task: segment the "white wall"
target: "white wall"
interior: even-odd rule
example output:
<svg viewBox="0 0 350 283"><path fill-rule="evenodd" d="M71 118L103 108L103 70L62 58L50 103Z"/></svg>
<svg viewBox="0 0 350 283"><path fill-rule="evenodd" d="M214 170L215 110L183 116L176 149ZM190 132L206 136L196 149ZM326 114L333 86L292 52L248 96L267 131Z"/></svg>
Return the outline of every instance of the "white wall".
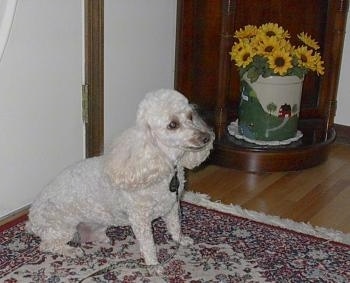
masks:
<svg viewBox="0 0 350 283"><path fill-rule="evenodd" d="M338 89L338 93L337 100L338 100L337 107L337 112L335 118L335 123L342 125L350 126L350 67L350 16L348 15L346 30L347 30L345 37L345 41L344 45L342 63L340 76Z"/></svg>
<svg viewBox="0 0 350 283"><path fill-rule="evenodd" d="M0 217L31 202L42 187L67 165L83 157L83 126L81 120L81 90L82 67L82 0L19 0L9 40L0 64Z"/></svg>
<svg viewBox="0 0 350 283"><path fill-rule="evenodd" d="M173 88L174 78L176 15L176 0L105 0L105 145L109 144L115 135L119 135L121 131L134 124L136 108L139 102L146 92L160 88Z"/></svg>

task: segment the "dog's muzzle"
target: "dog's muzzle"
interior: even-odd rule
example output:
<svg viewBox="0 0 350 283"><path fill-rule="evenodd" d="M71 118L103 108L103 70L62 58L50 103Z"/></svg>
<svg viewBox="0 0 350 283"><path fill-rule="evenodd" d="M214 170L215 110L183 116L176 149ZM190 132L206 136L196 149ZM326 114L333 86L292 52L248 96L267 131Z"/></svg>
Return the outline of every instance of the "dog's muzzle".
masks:
<svg viewBox="0 0 350 283"><path fill-rule="evenodd" d="M193 148L198 148L198 149L203 147L211 141L211 134L207 132L197 132L190 140L190 141L193 146Z"/></svg>

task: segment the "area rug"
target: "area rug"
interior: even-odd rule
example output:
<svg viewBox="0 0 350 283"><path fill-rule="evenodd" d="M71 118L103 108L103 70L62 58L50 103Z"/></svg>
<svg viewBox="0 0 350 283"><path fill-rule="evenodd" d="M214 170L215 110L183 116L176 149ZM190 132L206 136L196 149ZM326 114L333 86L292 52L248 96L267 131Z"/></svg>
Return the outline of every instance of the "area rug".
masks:
<svg viewBox="0 0 350 283"><path fill-rule="evenodd" d="M350 235L339 232L282 219L243 209L237 206L230 206L212 202L206 196L191 193L187 193L181 203L182 232L194 240L194 245L187 247L178 246L167 233L164 222L160 219L154 221L153 225L158 257L164 269L162 276L151 275L145 266L140 254L138 244L134 237L130 227L110 227L107 232L114 245L88 243L77 247L84 252L85 256L78 258L71 258L50 254L45 254L38 251L40 239L24 232L24 217L0 229L0 277L2 282L130 282L274 282L350 282Z"/></svg>

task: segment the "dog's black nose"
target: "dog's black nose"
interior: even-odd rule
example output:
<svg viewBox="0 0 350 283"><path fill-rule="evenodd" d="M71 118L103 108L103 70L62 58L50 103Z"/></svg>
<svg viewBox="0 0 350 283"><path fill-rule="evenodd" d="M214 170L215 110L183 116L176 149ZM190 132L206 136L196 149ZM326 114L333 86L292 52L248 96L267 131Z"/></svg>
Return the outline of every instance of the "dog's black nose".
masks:
<svg viewBox="0 0 350 283"><path fill-rule="evenodd" d="M202 140L203 144L205 144L209 142L210 140L210 135L209 134L205 134Z"/></svg>

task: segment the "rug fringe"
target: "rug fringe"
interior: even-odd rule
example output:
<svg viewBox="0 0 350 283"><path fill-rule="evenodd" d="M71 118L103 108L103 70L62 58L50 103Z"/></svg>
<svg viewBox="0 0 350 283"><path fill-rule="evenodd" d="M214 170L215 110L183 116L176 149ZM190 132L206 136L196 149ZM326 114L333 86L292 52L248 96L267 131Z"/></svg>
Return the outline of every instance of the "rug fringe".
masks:
<svg viewBox="0 0 350 283"><path fill-rule="evenodd" d="M302 222L298 222L288 219L281 218L277 216L266 215L265 213L258 212L244 209L237 205L229 204L229 205L221 203L220 201L212 202L210 196L203 194L190 191L186 191L183 196L182 200L208 208L246 218L267 224L283 228L302 233L310 235L328 240L345 244L350 245L350 234L344 233L343 232L323 227L313 226L311 224Z"/></svg>

